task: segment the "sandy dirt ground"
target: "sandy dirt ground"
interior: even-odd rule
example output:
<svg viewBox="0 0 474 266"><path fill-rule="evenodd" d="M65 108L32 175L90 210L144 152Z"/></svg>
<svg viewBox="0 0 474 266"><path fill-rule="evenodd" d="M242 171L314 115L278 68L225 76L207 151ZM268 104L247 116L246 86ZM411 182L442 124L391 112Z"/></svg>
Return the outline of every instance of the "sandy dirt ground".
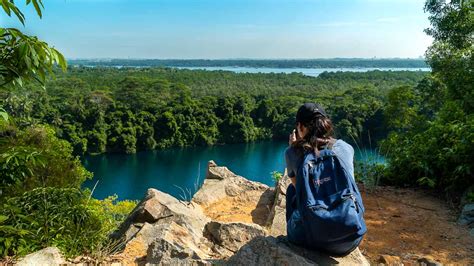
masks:
<svg viewBox="0 0 474 266"><path fill-rule="evenodd" d="M469 236L468 228L456 225L457 213L441 199L423 190L406 189L386 187L379 187L371 192L361 188L366 212L365 217L368 228L368 232L360 247L363 254L368 258L370 262L376 264L380 255L392 255L400 257L404 265L415 265L418 257L429 257L444 264L453 264L474 265L474 237ZM271 205L265 199L257 205L256 195L226 199L207 206L204 210L207 215L213 219L228 222L233 221L252 222L263 225Z"/></svg>

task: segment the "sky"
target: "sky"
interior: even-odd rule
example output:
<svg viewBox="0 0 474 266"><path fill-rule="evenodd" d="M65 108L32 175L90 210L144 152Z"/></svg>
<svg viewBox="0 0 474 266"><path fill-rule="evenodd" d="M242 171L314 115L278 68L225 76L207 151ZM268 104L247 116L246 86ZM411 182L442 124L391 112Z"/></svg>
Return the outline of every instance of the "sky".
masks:
<svg viewBox="0 0 474 266"><path fill-rule="evenodd" d="M424 0L203 0L43 0L45 7L42 20L35 14L32 6L19 5L26 15L26 27L22 26L16 19L10 18L1 13L0 22L1 27L16 27L29 34L35 35L61 51L68 59L85 58L133 58L188 59L204 58L213 59L246 58L272 59L277 58L299 59L304 58L374 58L416 58L423 55L432 40L422 31L429 26L428 15L423 12Z"/></svg>

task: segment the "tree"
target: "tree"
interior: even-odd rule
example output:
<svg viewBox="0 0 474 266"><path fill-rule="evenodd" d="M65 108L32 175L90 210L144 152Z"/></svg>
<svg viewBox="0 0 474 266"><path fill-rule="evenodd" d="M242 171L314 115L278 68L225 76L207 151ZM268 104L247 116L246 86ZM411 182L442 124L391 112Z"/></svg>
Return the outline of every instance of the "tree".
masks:
<svg viewBox="0 0 474 266"><path fill-rule="evenodd" d="M390 165L389 172L389 180L394 183L401 184L417 184L424 185L445 191L451 198L455 199L468 187L474 185L472 174L474 170L474 77L473 73L474 69L474 1L460 1L428 0L425 5L425 11L430 13L429 19L432 27L425 31L434 38L433 44L429 47L426 53L427 61L432 69L431 75L423 80L413 89L402 87L389 93L389 104L386 111L394 115L389 117L389 125L399 128L390 134L384 145L389 154Z"/></svg>
<svg viewBox="0 0 474 266"><path fill-rule="evenodd" d="M55 49L36 37L23 34L20 30L13 28L0 28L0 87L6 86L12 84L15 86L22 86L25 80L35 79L41 83L45 81L47 72L52 73L55 62L65 70L67 66L66 60L62 54ZM25 16L15 4L13 0L2 0L0 4L7 15L10 16L15 15L24 26L25 23ZM37 14L41 19L43 5L42 0L26 0L27 5L33 5Z"/></svg>

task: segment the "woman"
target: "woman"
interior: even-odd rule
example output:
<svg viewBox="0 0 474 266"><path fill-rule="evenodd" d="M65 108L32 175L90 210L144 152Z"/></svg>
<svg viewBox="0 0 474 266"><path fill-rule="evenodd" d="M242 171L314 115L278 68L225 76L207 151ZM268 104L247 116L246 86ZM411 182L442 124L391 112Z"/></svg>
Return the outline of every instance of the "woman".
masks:
<svg viewBox="0 0 474 266"><path fill-rule="evenodd" d="M354 150L352 146L342 140L334 138L334 129L330 119L320 105L313 103L306 103L298 109L296 116L296 129L289 136L289 146L285 152L285 156L288 175L291 180L291 184L287 188L286 200L287 204L286 209L287 228L288 238L293 243L315 249L319 249L337 255L344 255L349 253L359 245L366 230L362 215L364 211L362 201L354 179L354 169L353 162ZM356 196L350 195L356 204L352 205L357 211L362 220L362 224L357 227L356 232L336 241L329 241L326 243L313 244L307 228L307 223L311 222L304 213L305 209L298 205L297 197L301 198L301 194L310 191L300 183L307 182L307 179L302 179L301 172L297 178L298 171L301 167L308 153L313 153L316 159L323 149L330 149L332 154L336 157L341 168L344 168L343 172L348 174L352 180L345 183L348 187L352 184L351 192L356 195L359 202L355 200ZM325 179L317 180L318 187ZM333 175L335 180L337 178L342 179L338 175ZM316 235L320 234L316 231Z"/></svg>

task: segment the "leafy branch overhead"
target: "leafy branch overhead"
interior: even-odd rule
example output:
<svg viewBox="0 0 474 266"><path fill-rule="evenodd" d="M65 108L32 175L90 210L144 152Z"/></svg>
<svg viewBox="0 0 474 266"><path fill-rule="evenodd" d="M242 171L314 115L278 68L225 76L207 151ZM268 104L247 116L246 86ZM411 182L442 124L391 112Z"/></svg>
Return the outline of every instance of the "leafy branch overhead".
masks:
<svg viewBox="0 0 474 266"><path fill-rule="evenodd" d="M25 17L23 13L21 11L15 4L13 0L1 0L0 4L7 15L11 17L13 13L17 17L23 25L25 25ZM44 7L42 0L26 0L26 5L28 5L32 4L34 7L37 14L41 19L42 17L42 10Z"/></svg>
<svg viewBox="0 0 474 266"><path fill-rule="evenodd" d="M46 78L47 73L53 74L53 68L56 63L65 71L67 67L67 63L63 55L58 51L36 37L23 34L20 30L13 28L0 28L0 87L4 87L9 85L18 86L22 86L24 81L33 79L43 84ZM24 15L16 5L13 0L1 0L1 5L6 14L9 16L15 15L24 26L25 20ZM33 5L39 17L41 18L43 5L42 0L26 0L26 5Z"/></svg>

